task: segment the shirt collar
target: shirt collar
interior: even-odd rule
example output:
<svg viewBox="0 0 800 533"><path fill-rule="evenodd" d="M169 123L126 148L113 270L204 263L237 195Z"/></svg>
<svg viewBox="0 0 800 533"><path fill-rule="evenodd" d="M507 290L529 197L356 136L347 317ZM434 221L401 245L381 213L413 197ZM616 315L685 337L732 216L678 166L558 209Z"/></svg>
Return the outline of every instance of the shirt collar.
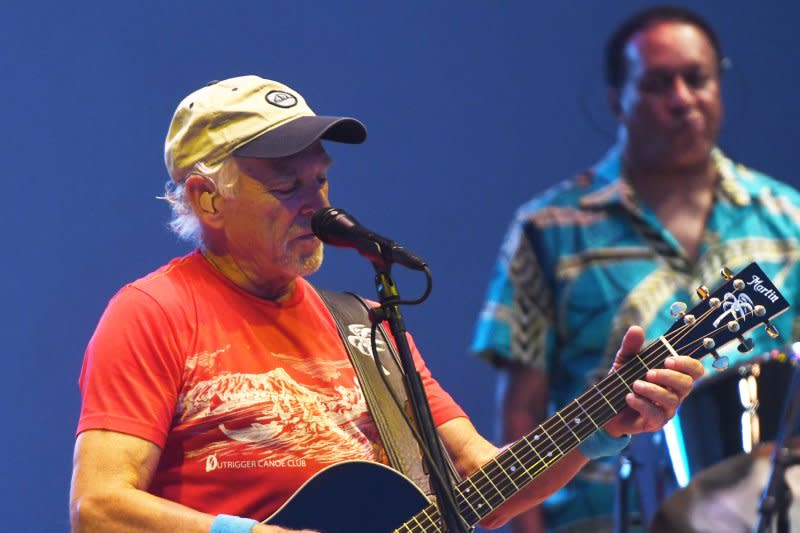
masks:
<svg viewBox="0 0 800 533"><path fill-rule="evenodd" d="M624 174L622 166L622 148L620 144L616 144L606 153L600 161L593 166L589 173L593 181L593 185L590 192L580 198L580 207L585 208L603 208L618 204L634 211L640 211L639 201ZM752 196L742 181L748 179L747 170L743 167L735 163L724 154L720 148L716 147L712 151L711 155L718 172L717 193L723 196L732 203L738 206L745 206L751 204Z"/></svg>

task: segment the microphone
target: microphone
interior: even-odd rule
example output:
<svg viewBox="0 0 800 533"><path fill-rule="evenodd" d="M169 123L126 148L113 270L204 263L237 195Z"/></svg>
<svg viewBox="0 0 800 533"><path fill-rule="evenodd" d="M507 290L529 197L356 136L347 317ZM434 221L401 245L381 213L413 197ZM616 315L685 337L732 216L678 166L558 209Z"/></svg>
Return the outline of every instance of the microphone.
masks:
<svg viewBox="0 0 800 533"><path fill-rule="evenodd" d="M340 247L352 248L379 267L385 267L389 264L396 263L415 270L425 270L427 264L420 258L412 253L407 251L393 241L370 231L358 223L356 219L342 209L331 207L321 209L314 213L311 220L311 227L314 234L324 243Z"/></svg>

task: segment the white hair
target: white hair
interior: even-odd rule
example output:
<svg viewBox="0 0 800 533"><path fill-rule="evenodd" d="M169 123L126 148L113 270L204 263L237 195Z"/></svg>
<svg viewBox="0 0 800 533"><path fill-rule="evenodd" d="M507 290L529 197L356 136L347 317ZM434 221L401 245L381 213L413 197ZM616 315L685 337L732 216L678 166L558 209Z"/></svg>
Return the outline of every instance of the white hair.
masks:
<svg viewBox="0 0 800 533"><path fill-rule="evenodd" d="M171 216L168 226L179 238L197 245L202 245L202 231L198 218L194 212L186 194L185 180L180 183L168 180L165 186L164 196L157 197L168 202L171 208ZM230 198L236 196L239 175L237 165L231 156L214 165L207 165L202 162L196 163L187 176L198 175L207 179L213 184L217 192L224 198Z"/></svg>

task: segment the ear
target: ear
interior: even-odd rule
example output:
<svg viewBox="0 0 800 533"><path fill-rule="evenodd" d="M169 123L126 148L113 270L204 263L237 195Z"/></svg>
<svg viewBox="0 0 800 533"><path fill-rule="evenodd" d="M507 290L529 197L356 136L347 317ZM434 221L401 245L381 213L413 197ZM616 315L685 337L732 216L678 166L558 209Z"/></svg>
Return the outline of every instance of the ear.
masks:
<svg viewBox="0 0 800 533"><path fill-rule="evenodd" d="M213 227L218 227L222 222L222 215L220 211L219 206L222 200L216 189L215 184L208 178L198 175L190 175L184 184L186 192L187 198L194 212L203 224Z"/></svg>

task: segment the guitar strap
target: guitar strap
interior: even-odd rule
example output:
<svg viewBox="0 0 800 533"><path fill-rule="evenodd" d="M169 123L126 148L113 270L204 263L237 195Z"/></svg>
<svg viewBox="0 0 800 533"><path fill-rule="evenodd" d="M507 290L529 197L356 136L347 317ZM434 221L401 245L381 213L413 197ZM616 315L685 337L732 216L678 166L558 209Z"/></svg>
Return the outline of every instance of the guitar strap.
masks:
<svg viewBox="0 0 800 533"><path fill-rule="evenodd" d="M392 396L392 392L408 414L409 419L413 419L399 358L382 325L378 324L376 346L384 356L379 358L384 375L392 390L387 389L385 382L380 376L371 349L369 306L361 297L352 293L340 293L315 288L336 322L339 333L360 382L367 406L374 420L391 465L408 478L431 499L433 494L420 447L405 419Z"/></svg>

